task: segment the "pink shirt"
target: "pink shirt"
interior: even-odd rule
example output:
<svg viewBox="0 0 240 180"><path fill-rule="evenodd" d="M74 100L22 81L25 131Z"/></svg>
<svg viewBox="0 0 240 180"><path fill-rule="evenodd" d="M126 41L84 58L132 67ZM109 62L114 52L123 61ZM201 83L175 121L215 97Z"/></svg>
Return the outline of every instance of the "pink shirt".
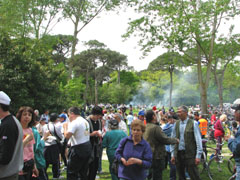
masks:
<svg viewBox="0 0 240 180"><path fill-rule="evenodd" d="M34 159L34 154L33 145L35 144L35 140L34 137L32 141L31 141L24 147L23 152L23 156L24 162L31 159ZM32 134L33 135L32 129L30 128L26 128L28 129L23 129L23 140L28 134Z"/></svg>

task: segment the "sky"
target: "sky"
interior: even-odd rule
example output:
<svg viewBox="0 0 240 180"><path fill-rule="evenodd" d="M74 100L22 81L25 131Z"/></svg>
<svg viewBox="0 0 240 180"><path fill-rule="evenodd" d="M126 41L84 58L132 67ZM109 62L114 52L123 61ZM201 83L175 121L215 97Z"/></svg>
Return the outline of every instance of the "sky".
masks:
<svg viewBox="0 0 240 180"><path fill-rule="evenodd" d="M150 52L146 57L142 58L142 52L138 45L138 41L137 37L132 36L126 40L121 37L127 30L129 18L135 19L138 15L133 10L131 11L128 10L126 13L121 11L118 15L116 12L103 12L89 23L78 35L79 41L77 47L77 53L78 53L86 49L86 47L84 47L82 42L86 42L90 40L97 40L102 43L103 43L110 49L121 53L128 57L128 65L133 66L136 71L147 69L148 65L152 61L160 55L168 51L160 47L157 47ZM64 34L73 35L73 24L69 21L63 20L54 27L54 30L50 33L55 34ZM220 25L220 32L225 34L228 33L228 24L231 24L231 22L225 22ZM240 31L236 26L234 30ZM234 21L238 24L239 19Z"/></svg>
<svg viewBox="0 0 240 180"><path fill-rule="evenodd" d="M129 18L137 15L132 12L121 12L121 14L116 14L116 12L112 12L108 13L102 12L99 16L92 21L80 32L78 36L79 42L77 46L77 53L78 53L86 49L82 44L83 41L96 40L103 43L110 49L121 53L122 54L127 56L128 60L128 65L133 66L136 71L147 69L150 62L163 53L167 51L159 47L154 49L150 52L148 56L142 58L142 53L139 46L137 44L138 39L132 36L128 39L124 41L125 40L121 37L126 31L128 26ZM56 25L53 30L52 34L66 34L73 35L73 26L72 22L65 20Z"/></svg>

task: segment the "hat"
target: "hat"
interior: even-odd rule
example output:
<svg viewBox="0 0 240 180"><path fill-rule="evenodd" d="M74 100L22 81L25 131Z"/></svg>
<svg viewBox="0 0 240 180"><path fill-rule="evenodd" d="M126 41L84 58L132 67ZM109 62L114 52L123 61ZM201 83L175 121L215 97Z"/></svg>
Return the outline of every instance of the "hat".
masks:
<svg viewBox="0 0 240 180"><path fill-rule="evenodd" d="M65 121L66 119L67 118L65 114L64 115L63 113L59 115L59 118L63 118Z"/></svg>
<svg viewBox="0 0 240 180"><path fill-rule="evenodd" d="M232 107L231 108L236 110L240 110L240 98L236 99L233 103Z"/></svg>
<svg viewBox="0 0 240 180"><path fill-rule="evenodd" d="M11 100L7 94L5 92L1 91L0 92L0 104L9 105L10 105Z"/></svg>
<svg viewBox="0 0 240 180"><path fill-rule="evenodd" d="M118 124L119 124L117 120L115 119L111 119L109 122L109 126L111 129L114 128L118 128Z"/></svg>
<svg viewBox="0 0 240 180"><path fill-rule="evenodd" d="M140 116L144 116L145 115L145 111L144 110L140 110L142 111L139 111L138 115Z"/></svg>
<svg viewBox="0 0 240 180"><path fill-rule="evenodd" d="M153 106L152 110L155 111L157 110L156 106Z"/></svg>

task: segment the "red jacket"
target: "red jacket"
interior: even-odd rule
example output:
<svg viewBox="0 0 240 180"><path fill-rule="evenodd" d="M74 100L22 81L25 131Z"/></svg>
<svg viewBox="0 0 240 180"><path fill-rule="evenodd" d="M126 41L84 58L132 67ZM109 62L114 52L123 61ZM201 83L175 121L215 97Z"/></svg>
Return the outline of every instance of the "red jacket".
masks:
<svg viewBox="0 0 240 180"><path fill-rule="evenodd" d="M214 135L216 139L218 136L222 136L223 137L225 132L224 131L223 127L220 120L217 120L214 126L215 132L214 130Z"/></svg>

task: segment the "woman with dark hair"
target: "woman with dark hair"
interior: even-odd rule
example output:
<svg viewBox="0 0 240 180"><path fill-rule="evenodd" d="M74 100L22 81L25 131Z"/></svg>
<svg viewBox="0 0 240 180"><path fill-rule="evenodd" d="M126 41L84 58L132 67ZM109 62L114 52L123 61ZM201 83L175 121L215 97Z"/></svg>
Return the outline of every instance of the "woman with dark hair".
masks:
<svg viewBox="0 0 240 180"><path fill-rule="evenodd" d="M49 123L44 125L43 130L43 136L44 136L50 132L51 136L50 134L45 142L44 152L44 156L46 161L46 170L51 163L52 165L52 167L53 179L57 179L64 178L61 176L60 178L60 161L59 157L60 151L60 147L58 146L58 142L59 142L63 139L63 135L61 131L61 125L58 120L58 115L55 113L51 113L50 116L50 121Z"/></svg>
<svg viewBox="0 0 240 180"><path fill-rule="evenodd" d="M37 177L38 175L38 171L36 165L34 161L34 151L33 146L35 143L34 137L33 134L32 127L34 124L36 117L34 112L32 108L30 107L24 106L19 109L16 116L17 118L20 122L22 126L23 130L23 148L24 146L23 153L24 166L22 170L22 171L19 172L19 180L28 180L32 177L32 173L34 173Z"/></svg>

